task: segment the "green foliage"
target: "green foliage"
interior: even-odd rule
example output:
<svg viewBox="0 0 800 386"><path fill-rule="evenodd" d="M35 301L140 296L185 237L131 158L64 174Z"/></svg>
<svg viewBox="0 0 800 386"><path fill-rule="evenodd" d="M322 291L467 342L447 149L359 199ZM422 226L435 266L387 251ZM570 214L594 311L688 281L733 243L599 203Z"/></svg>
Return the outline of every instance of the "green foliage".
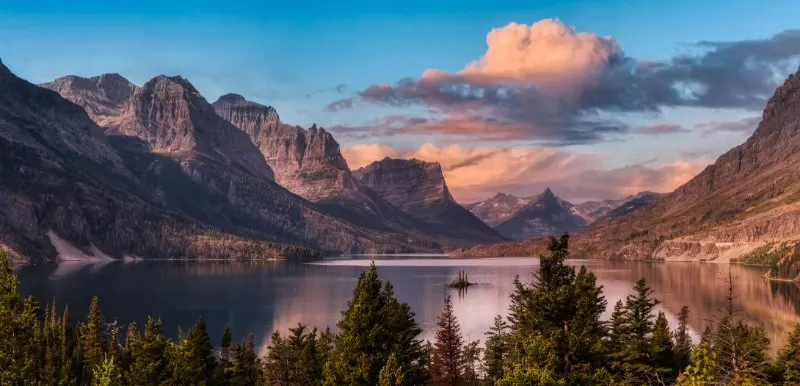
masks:
<svg viewBox="0 0 800 386"><path fill-rule="evenodd" d="M605 309L607 303L602 293L602 288L597 285L595 276L583 267L577 276L574 268L566 265L564 261L568 255L568 241L570 237L566 234L558 238L551 238L549 254L541 257L539 269L532 284L523 284L515 278L515 291L511 296L510 319L513 340L527 342L539 342L543 339L552 345L552 361L541 367L547 371L576 383L584 382L592 375L577 371L572 371L573 367L583 368L601 366L605 361L605 343L606 329L599 317ZM528 359L515 354L510 360L515 361ZM520 353L524 346L516 345L515 352ZM505 367L518 370L519 365ZM545 373L537 372L537 376Z"/></svg>
<svg viewBox="0 0 800 386"><path fill-rule="evenodd" d="M376 267L373 262L368 271L360 275L352 297L338 324L338 332L330 358L325 367L325 384L336 385L373 385L378 383L380 371L385 367L390 355L395 353L399 367L407 371L403 381L409 384L418 384L426 382L427 378L425 351L418 337L422 331L414 319L414 315L407 304L398 302L389 283L383 285L378 278Z"/></svg>
<svg viewBox="0 0 800 386"><path fill-rule="evenodd" d="M790 334L787 343L779 352L776 362L776 366L779 370L783 382L787 384L800 384L800 325L799 323Z"/></svg>
<svg viewBox="0 0 800 386"><path fill-rule="evenodd" d="M486 334L485 352L483 359L483 369L487 383L493 383L500 379L504 376L503 367L511 350L510 341L509 326L501 316L497 315L494 320L494 324Z"/></svg>
<svg viewBox="0 0 800 386"><path fill-rule="evenodd" d="M245 342L234 344L231 349L232 354L231 359L232 363L227 373L228 384L232 386L242 386L258 384L262 378L261 364L255 349L255 337L251 332L246 338Z"/></svg>
<svg viewBox="0 0 800 386"><path fill-rule="evenodd" d="M682 386L702 386L714 384L715 382L714 372L716 368L716 353L712 351L708 344L702 343L694 349L690 365L681 374L678 378L676 384Z"/></svg>
<svg viewBox="0 0 800 386"><path fill-rule="evenodd" d="M101 363L94 367L92 374L92 386L114 386L122 384L122 378L121 371L117 363L112 356L107 356Z"/></svg>
<svg viewBox="0 0 800 386"><path fill-rule="evenodd" d="M172 367L172 374L170 380L170 384L185 385L203 385L210 384L214 378L217 362L204 320L200 318L185 337L182 338L173 349L171 361Z"/></svg>
<svg viewBox="0 0 800 386"><path fill-rule="evenodd" d="M278 331L273 332L264 368L267 378L271 384L292 385L311 385L320 384L323 376L323 366L326 362L332 338L329 331L319 335L316 330L307 331L307 327L299 323L297 327L289 329L290 334L284 339Z"/></svg>

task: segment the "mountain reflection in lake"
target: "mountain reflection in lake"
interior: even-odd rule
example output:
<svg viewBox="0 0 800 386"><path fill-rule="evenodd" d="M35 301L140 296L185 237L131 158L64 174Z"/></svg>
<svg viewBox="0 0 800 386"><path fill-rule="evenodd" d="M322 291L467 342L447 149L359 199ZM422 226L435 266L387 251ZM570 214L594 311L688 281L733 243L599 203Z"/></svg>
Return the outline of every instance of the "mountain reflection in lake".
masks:
<svg viewBox="0 0 800 386"><path fill-rule="evenodd" d="M134 320L141 325L148 314L162 318L166 332L176 336L179 328L187 330L202 314L215 341L228 322L239 340L252 330L265 348L271 332L277 329L283 332L300 322L323 329L328 326L333 329L348 301L358 276L371 263L365 256L355 260L331 260L309 264L277 262L250 264L219 262L150 262L94 264L67 263L56 266L25 266L18 269L22 293L33 295L43 302L54 300L60 305L68 304L72 315L84 315L93 295L99 295L105 316L127 323ZM514 276L518 275L525 281L531 281L531 272L537 269L538 260L529 258L455 259L436 257L405 256L398 258L376 257L380 278L392 282L398 299L409 303L425 333L425 338L432 339L445 294L453 294L456 313L466 339L483 339L496 314L507 314ZM726 302L728 264L571 261L576 266L583 264L597 275L608 301L607 318L615 302L628 294L634 281L644 277L662 303L659 308L667 313L672 327L681 305L688 305L692 314L691 328L701 332ZM729 266L735 279L736 305L740 317L751 323L763 325L773 345L773 352L783 343L789 330L800 320L800 289L793 283L768 282L761 276L763 269L740 266ZM458 290L446 288L446 284L460 270L465 271L472 282L478 283L459 296Z"/></svg>

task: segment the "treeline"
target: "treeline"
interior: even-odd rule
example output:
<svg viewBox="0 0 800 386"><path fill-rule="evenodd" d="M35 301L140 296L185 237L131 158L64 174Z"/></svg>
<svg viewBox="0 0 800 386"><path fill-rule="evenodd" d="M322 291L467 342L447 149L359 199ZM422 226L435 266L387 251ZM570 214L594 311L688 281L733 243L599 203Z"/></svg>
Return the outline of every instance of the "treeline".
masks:
<svg viewBox="0 0 800 386"><path fill-rule="evenodd" d="M516 279L509 316L497 316L483 343L464 341L450 298L446 298L433 343L420 339L422 331L408 305L397 300L390 283L380 281L374 264L360 276L335 333L297 326L284 335L275 331L265 356L258 355L252 333L242 342L232 342L230 330L225 328L216 351L202 319L175 340L165 337L160 321L149 318L142 330L133 322L125 329L104 319L96 297L85 319L73 324L66 308L60 313L54 305L41 308L33 298L21 299L7 256L0 255L0 370L0 384L5 385L399 385L727 385L800 385L800 325L793 332L775 359L768 356L769 342L762 328L747 325L736 318L732 282L727 307L694 345L688 331L689 310L685 306L678 315L679 325L671 329L664 313L656 312L658 301L643 279L636 283L630 296L614 305L610 320L600 320L608 303L593 273L566 265L568 237L551 240L548 254L544 255L532 284Z"/></svg>

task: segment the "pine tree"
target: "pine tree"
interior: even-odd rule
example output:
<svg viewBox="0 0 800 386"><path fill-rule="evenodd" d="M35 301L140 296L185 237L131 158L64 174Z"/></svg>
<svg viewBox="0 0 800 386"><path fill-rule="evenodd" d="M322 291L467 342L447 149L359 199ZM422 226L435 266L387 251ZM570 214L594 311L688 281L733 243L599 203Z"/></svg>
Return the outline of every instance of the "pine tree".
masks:
<svg viewBox="0 0 800 386"><path fill-rule="evenodd" d="M480 376L479 372L481 359L481 354L482 350L479 345L480 341L472 341L465 345L462 350L463 374L463 384L467 386L476 385L480 385Z"/></svg>
<svg viewBox="0 0 800 386"><path fill-rule="evenodd" d="M689 316L689 309L687 306L683 306L680 311L678 317L679 325L674 335L675 369L677 373L682 372L691 361L692 343L688 328Z"/></svg>
<svg viewBox="0 0 800 386"><path fill-rule="evenodd" d="M373 385L378 383L380 371L384 368L391 354L395 354L398 361L398 367L406 371L404 378L407 384L416 384L425 383L427 379L425 351L418 337L422 331L414 319L414 315L407 304L398 302L394 295L392 286L388 283L383 286L377 275L377 269L373 263L368 271L360 275L351 299L337 326L339 331L335 339L334 348L325 367L325 383L332 385Z"/></svg>
<svg viewBox="0 0 800 386"><path fill-rule="evenodd" d="M572 383L583 384L590 382L593 370L605 367L607 349L605 345L607 333L607 329L601 317L607 306L607 302L602 293L602 286L598 286L596 276L588 270L583 265L575 279L574 289L576 302L576 313L567 324L568 345L565 365L568 376Z"/></svg>
<svg viewBox="0 0 800 386"><path fill-rule="evenodd" d="M798 324L790 334L787 342L778 354L776 364L782 374L783 382L788 385L796 384L800 384L800 324Z"/></svg>
<svg viewBox="0 0 800 386"><path fill-rule="evenodd" d="M647 383L655 372L651 365L650 347L652 343L651 337L654 328L653 317L653 309L660 302L652 297L653 291L646 283L644 279L640 279L634 285L635 294L627 296L625 307L625 334L622 341L624 345L623 351L624 357L623 369L625 378L629 383Z"/></svg>
<svg viewBox="0 0 800 386"><path fill-rule="evenodd" d="M122 378L120 369L117 362L110 355L99 364L94 367L92 371L92 386L117 386L122 384Z"/></svg>
<svg viewBox="0 0 800 386"><path fill-rule="evenodd" d="M436 337L431 355L430 371L434 384L439 385L447 385L451 386L460 385L463 381L463 363L462 359L463 339L460 329L460 326L455 316L451 298L449 295L445 298L444 309L438 319Z"/></svg>
<svg viewBox="0 0 800 386"><path fill-rule="evenodd" d="M378 386L401 386L405 384L404 374L403 369L399 366L396 355L393 352L389 357L385 366L381 370L379 374Z"/></svg>
<svg viewBox="0 0 800 386"><path fill-rule="evenodd" d="M85 322L80 325L79 330L79 336L82 365L84 372L84 379L90 380L94 369L104 364L109 345L108 340L105 334L105 320L100 308L98 296L94 296L91 302L88 314Z"/></svg>
<svg viewBox="0 0 800 386"><path fill-rule="evenodd" d="M161 321L149 317L145 325L144 331L140 336L134 323L129 329L128 337L126 341L126 359L128 363L126 378L130 384L160 384L170 379L170 369L169 342L162 332Z"/></svg>
<svg viewBox="0 0 800 386"><path fill-rule="evenodd" d="M236 344L232 346L231 351L232 355L231 362L229 380L228 384L234 386L241 386L254 385L258 384L261 379L260 368L261 364L255 349L255 339L254 334L250 333L243 344Z"/></svg>
<svg viewBox="0 0 800 386"><path fill-rule="evenodd" d="M27 381L36 380L40 374L40 358L39 353L40 347L39 307L33 298L22 299L19 294L17 279L10 266L10 259L5 251L0 250L0 384L22 384Z"/></svg>
<svg viewBox="0 0 800 386"><path fill-rule="evenodd" d="M231 357L230 357L232 341L232 337L229 325L227 323L223 329L222 336L220 342L220 353L219 364L216 377L219 381L223 383L227 382L229 375L229 371L231 363Z"/></svg>
<svg viewBox="0 0 800 386"><path fill-rule="evenodd" d="M498 314L494 320L494 324L486 334L485 351L483 361L483 370L486 380L492 384L503 377L503 368L505 361L509 354L511 349L509 339L508 326L504 319Z"/></svg>
<svg viewBox="0 0 800 386"><path fill-rule="evenodd" d="M202 316L191 329L187 335L183 337L176 348L172 362L173 367L172 372L171 382L176 384L185 385L203 385L210 384L213 379L217 364L212 345Z"/></svg>
<svg viewBox="0 0 800 386"><path fill-rule="evenodd" d="M323 369L329 351L332 337L329 330L317 337L316 328L310 332L306 332L306 326L301 324L294 328L289 328L290 335L283 339L278 331L273 333L265 362L263 366L265 376L271 384L290 385L307 385L318 384L323 375Z"/></svg>
<svg viewBox="0 0 800 386"><path fill-rule="evenodd" d="M674 346L672 341L671 334L665 314L660 311L654 325L651 341L651 365L658 379L671 384L677 375L676 370Z"/></svg>

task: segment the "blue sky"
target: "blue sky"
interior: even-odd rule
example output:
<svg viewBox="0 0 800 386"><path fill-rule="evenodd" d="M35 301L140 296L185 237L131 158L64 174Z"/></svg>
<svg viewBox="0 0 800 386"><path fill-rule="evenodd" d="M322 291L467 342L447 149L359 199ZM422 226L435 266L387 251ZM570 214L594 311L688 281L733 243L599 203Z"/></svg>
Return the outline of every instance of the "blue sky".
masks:
<svg viewBox="0 0 800 386"><path fill-rule="evenodd" d="M38 84L66 74L89 76L118 71L138 85L161 73L182 75L191 81L211 102L225 92L238 92L252 100L275 106L284 121L305 125L344 126L366 125L386 115L398 114L398 109L380 104L360 103L356 107L335 113L324 111L327 103L351 96L375 83L393 83L405 77L417 78L428 68L455 73L486 53L486 33L513 22L529 25L545 18L555 18L578 31L613 37L627 58L664 61L697 48L692 44L702 41L737 41L769 38L782 31L799 28L800 2L775 0L764 3L749 0L663 1L429 1L380 2L370 1L278 1L195 1L191 3L170 1L5 1L0 4L0 59L18 75ZM690 130L703 122L734 121L754 116L753 109L666 109L657 114L621 114L617 117L634 127L660 123L678 124L687 129L683 134L651 136L623 135L606 140L568 145L557 150L577 154L602 154L607 170L640 164L685 162L707 162L746 138L746 133L728 132L712 136ZM393 152L406 154L429 141L441 147L457 144L467 149L541 147L532 141L489 141L444 135L375 136L339 137L344 148L363 143L391 147ZM546 181L525 186L518 175L513 192L524 194L541 188ZM431 106L414 104L401 114L418 114ZM480 188L485 191L504 186L498 183ZM347 86L339 93L335 86Z"/></svg>

